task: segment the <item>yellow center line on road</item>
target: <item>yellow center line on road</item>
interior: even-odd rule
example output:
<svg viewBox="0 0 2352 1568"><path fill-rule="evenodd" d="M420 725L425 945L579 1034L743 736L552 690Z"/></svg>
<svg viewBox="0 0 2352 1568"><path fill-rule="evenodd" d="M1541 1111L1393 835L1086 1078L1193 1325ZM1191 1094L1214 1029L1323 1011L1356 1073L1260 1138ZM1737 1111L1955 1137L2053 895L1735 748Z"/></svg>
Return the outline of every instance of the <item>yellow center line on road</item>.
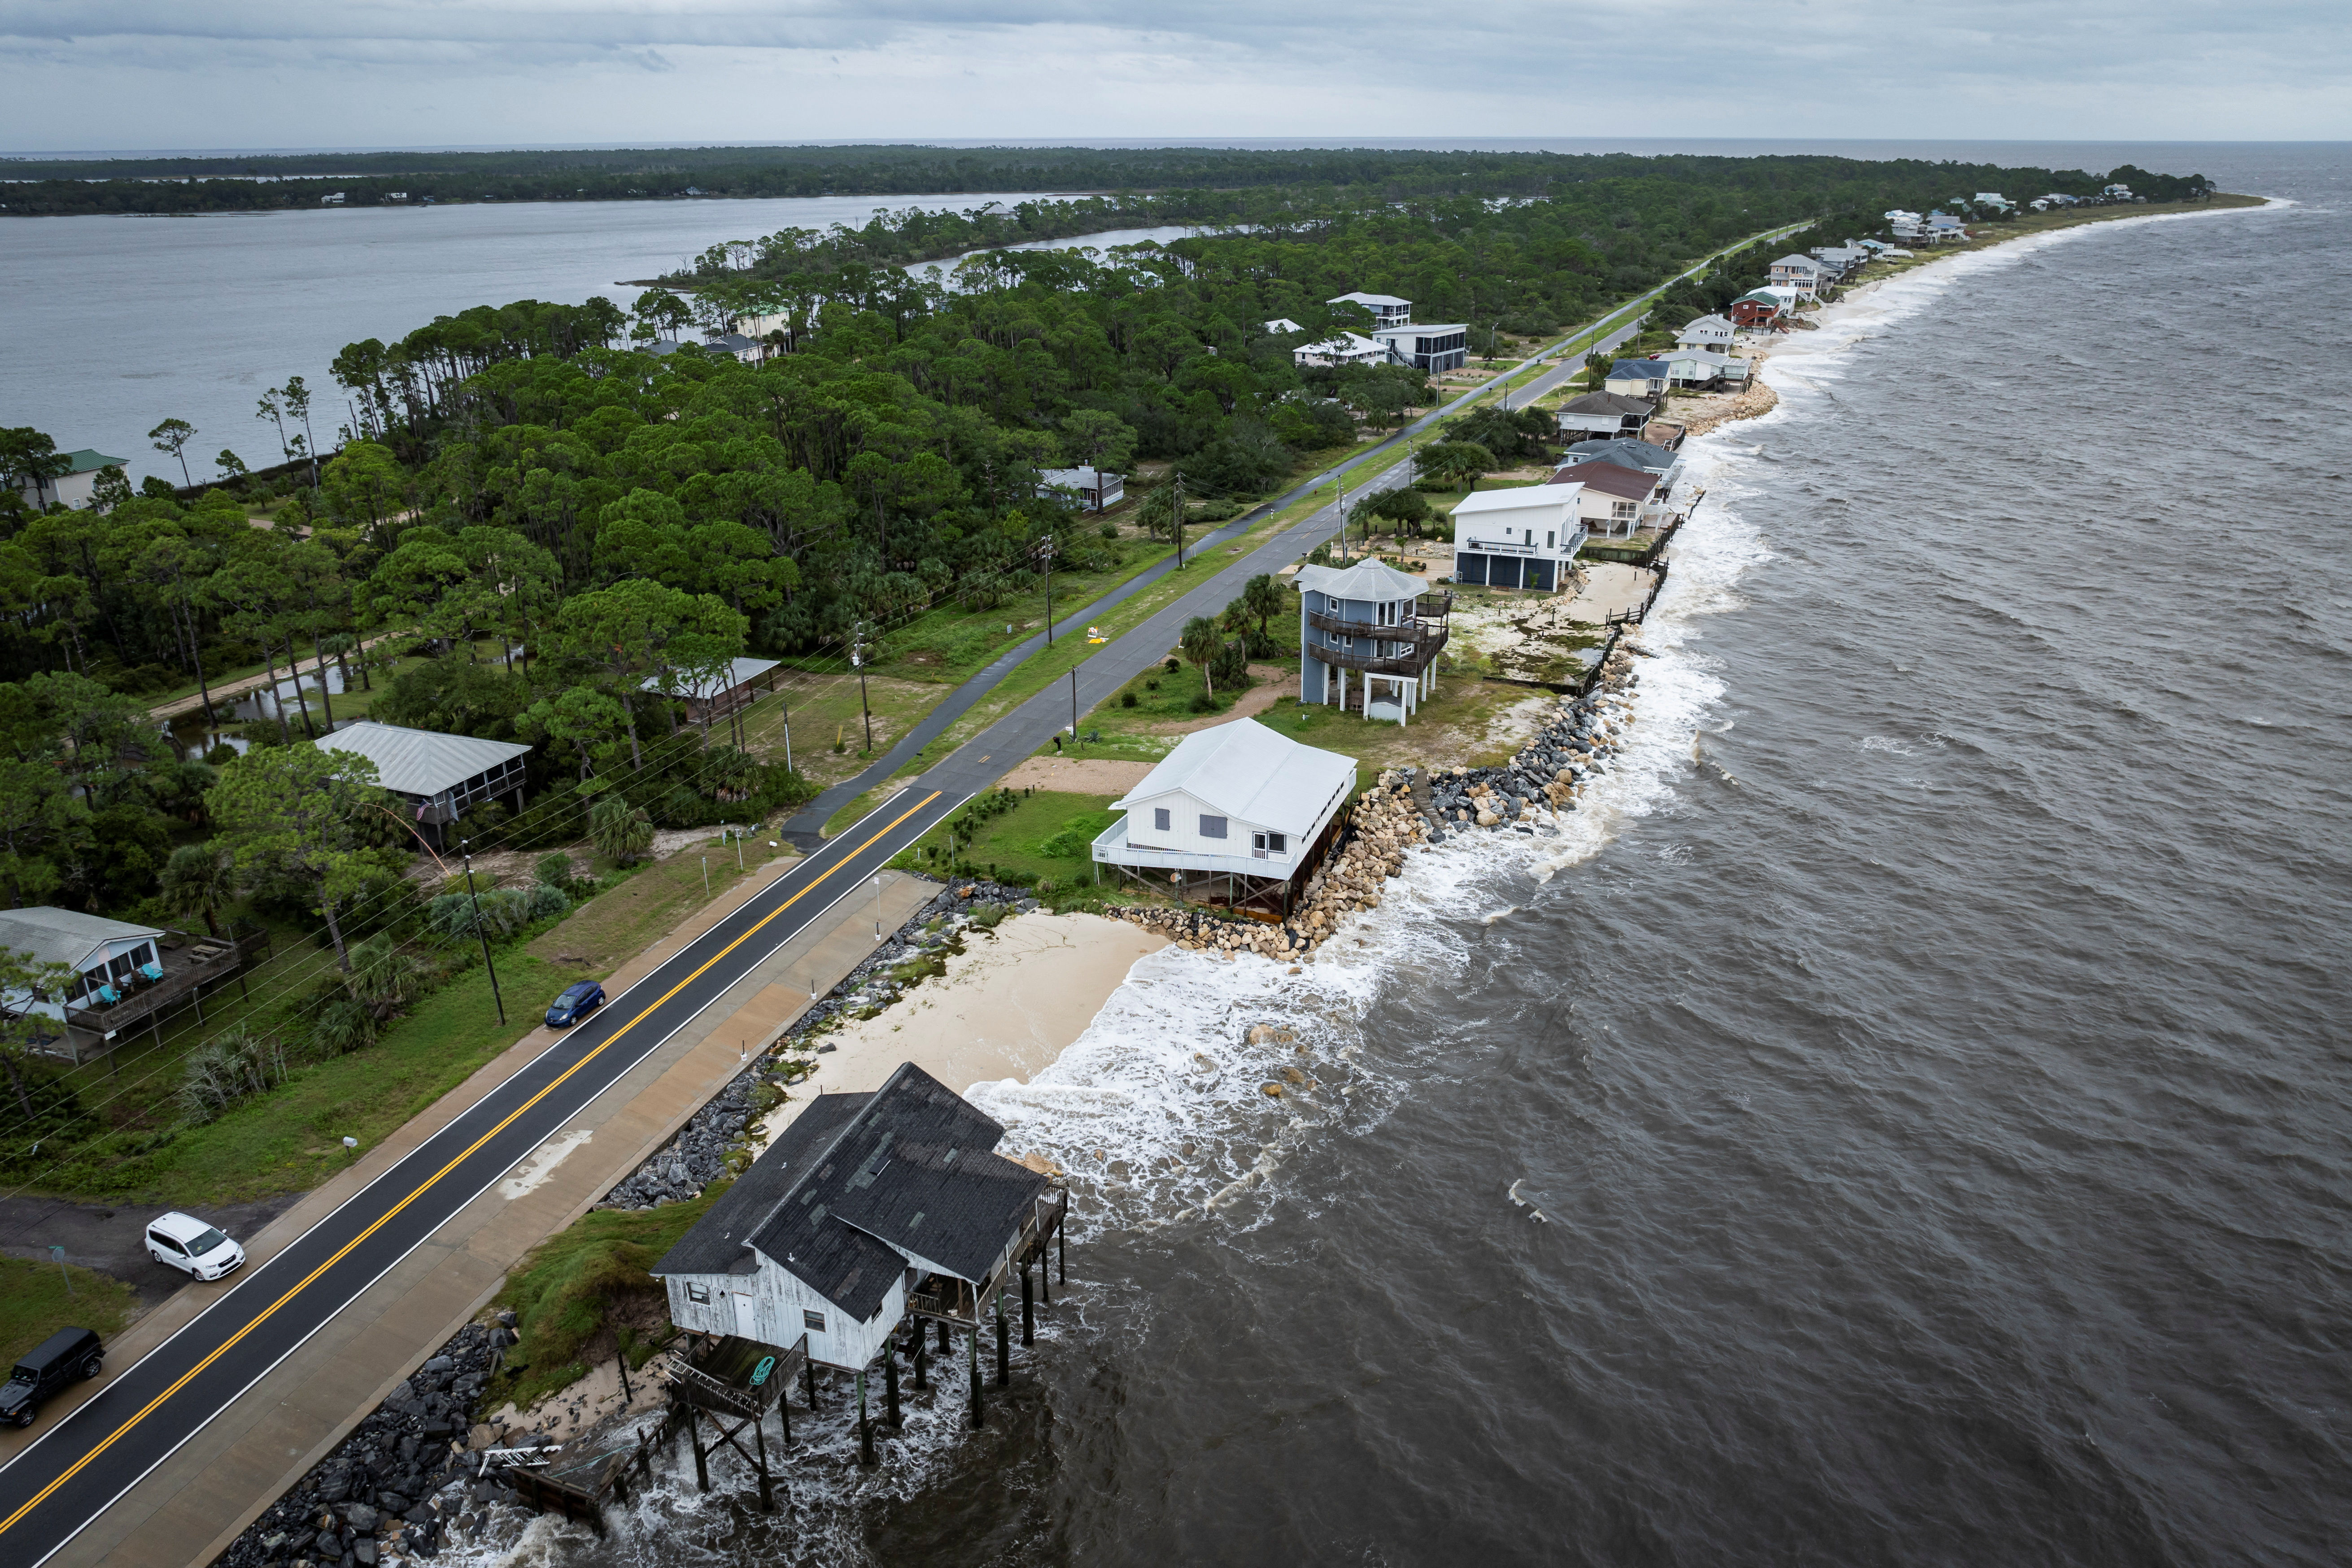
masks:
<svg viewBox="0 0 2352 1568"><path fill-rule="evenodd" d="M4 1521L0 1521L0 1533L5 1533L103 1454L167 1401L398 1215L650 1015L860 854L940 796L934 790L840 859L640 1012L533 1097L482 1135L197 1363Z"/></svg>

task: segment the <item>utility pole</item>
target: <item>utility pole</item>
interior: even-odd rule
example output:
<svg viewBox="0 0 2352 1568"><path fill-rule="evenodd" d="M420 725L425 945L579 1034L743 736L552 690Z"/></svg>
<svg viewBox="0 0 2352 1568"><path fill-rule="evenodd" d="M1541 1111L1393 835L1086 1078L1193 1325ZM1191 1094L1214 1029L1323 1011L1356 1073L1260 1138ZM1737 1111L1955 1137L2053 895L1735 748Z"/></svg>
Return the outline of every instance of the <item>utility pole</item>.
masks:
<svg viewBox="0 0 2352 1568"><path fill-rule="evenodd" d="M793 771L793 766L788 701L780 692L779 696L783 731L784 747L788 772Z"/></svg>
<svg viewBox="0 0 2352 1568"><path fill-rule="evenodd" d="M504 1026L507 1021L485 928L482 923L470 860L469 841L461 839L461 855L464 860L469 900L491 987L500 1026Z"/></svg>
<svg viewBox="0 0 2352 1568"><path fill-rule="evenodd" d="M1076 671L1075 666L1070 672L1071 710L1071 733L1074 746L1077 737L1079 714L1077 693Z"/></svg>
<svg viewBox="0 0 2352 1568"><path fill-rule="evenodd" d="M1173 505L1171 514L1171 523L1176 552L1176 566L1179 571L1184 567L1183 546L1184 515L1181 472L1172 477L1173 492Z"/></svg>
<svg viewBox="0 0 2352 1568"><path fill-rule="evenodd" d="M869 755L873 748L870 709L867 695L866 660L870 649L866 639L869 623L862 619L856 623L851 657L854 668L858 671L861 694L861 708L864 722L866 753Z"/></svg>
<svg viewBox="0 0 2352 1568"><path fill-rule="evenodd" d="M1055 552L1055 543L1050 531L1036 547L1035 553L1044 565L1046 608L1045 627L1047 645L1051 647L1054 641L1054 619L1051 584L1052 563Z"/></svg>

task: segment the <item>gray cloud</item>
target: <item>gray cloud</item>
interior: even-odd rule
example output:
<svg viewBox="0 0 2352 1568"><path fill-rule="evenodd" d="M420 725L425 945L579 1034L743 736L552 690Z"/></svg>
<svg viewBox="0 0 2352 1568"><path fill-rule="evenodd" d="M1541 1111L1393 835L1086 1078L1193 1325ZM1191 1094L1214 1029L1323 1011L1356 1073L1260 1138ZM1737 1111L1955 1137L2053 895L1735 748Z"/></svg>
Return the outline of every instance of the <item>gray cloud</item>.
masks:
<svg viewBox="0 0 2352 1568"><path fill-rule="evenodd" d="M1626 133L1916 135L2341 136L2352 128L2352 53L2340 7L2269 0L2220 9L2202 0L2094 0L2065 7L2018 0L1898 6L1853 0L1602 0L1572 7L1511 0L1439 13L1400 0L1332 8L1219 0L1168 0L1144 14L1091 0L824 0L488 4L220 0L199 8L153 0L0 0L0 141L15 146L307 144L494 139L528 115L541 142L682 136L1412 133L1435 126L1493 134ZM500 82L498 102L427 117L399 105L451 83ZM272 100L247 100L240 85L264 82L288 113L340 112L348 132L292 125L268 134ZM1638 81L1676 106L1648 123L1620 124L1624 89ZM604 102L564 102L590 83Z"/></svg>

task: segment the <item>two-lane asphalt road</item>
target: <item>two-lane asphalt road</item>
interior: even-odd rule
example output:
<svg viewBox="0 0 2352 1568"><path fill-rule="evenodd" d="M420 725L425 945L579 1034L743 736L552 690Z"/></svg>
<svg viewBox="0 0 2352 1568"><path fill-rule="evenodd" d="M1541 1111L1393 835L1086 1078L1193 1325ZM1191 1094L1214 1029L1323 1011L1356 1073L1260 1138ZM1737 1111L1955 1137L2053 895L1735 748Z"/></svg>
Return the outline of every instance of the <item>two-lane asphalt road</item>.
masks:
<svg viewBox="0 0 2352 1568"><path fill-rule="evenodd" d="M192 1322L61 1420L0 1471L0 1563L35 1568L446 1221L561 1129L608 1087L815 916L869 878L965 797L928 788L900 796L739 908L559 1041L278 1255L252 1270Z"/></svg>

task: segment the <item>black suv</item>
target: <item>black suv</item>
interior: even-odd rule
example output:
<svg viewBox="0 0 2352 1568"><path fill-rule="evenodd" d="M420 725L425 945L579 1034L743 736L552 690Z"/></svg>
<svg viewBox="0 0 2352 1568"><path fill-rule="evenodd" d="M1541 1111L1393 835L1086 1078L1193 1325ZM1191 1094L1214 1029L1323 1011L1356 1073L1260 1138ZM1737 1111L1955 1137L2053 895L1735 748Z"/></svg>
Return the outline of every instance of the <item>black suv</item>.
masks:
<svg viewBox="0 0 2352 1568"><path fill-rule="evenodd" d="M32 1426L39 1405L70 1382L92 1378L100 1374L104 1351L99 1336L90 1330L68 1327L52 1335L17 1363L7 1383L0 1385L0 1422L11 1422L21 1428Z"/></svg>

